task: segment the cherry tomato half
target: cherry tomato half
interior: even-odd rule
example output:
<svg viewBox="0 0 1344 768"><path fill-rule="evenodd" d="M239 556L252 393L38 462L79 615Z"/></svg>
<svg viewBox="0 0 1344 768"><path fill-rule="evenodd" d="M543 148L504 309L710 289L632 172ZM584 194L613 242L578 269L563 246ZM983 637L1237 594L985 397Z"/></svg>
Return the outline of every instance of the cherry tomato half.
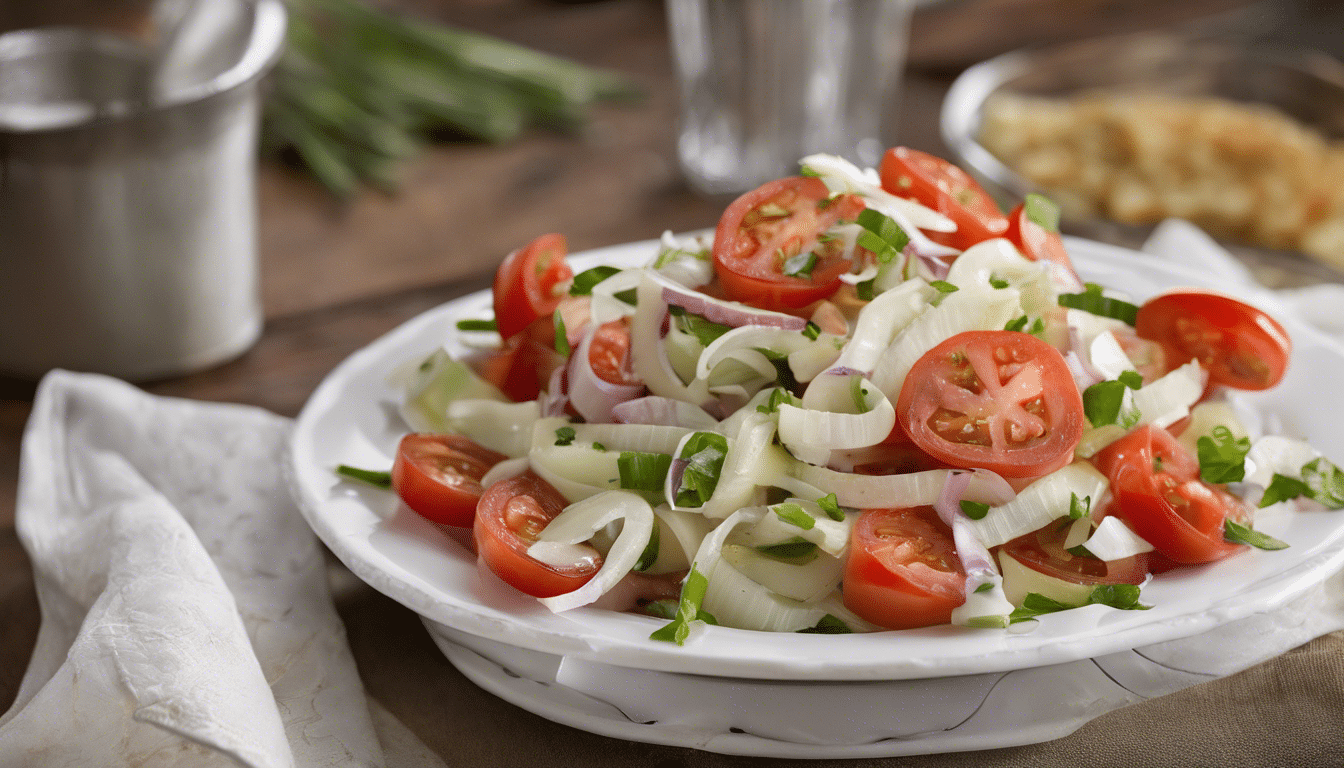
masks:
<svg viewBox="0 0 1344 768"><path fill-rule="evenodd" d="M628 362L631 339L629 327L625 320L614 320L598 327L590 344L588 358L593 372L601 379L611 384L622 385L631 385L641 383L631 374Z"/></svg>
<svg viewBox="0 0 1344 768"><path fill-rule="evenodd" d="M840 286L839 276L850 270L851 262L840 254L841 242L822 242L818 239L835 223L855 219L865 206L859 197L847 194L832 198L824 183L812 177L791 177L771 181L733 201L725 210L716 228L713 251L716 273L727 298L771 310L783 311L796 310L832 295ZM815 255L815 262L805 269L799 266L795 274L786 274L786 261L810 253Z"/></svg>
<svg viewBox="0 0 1344 768"><path fill-rule="evenodd" d="M514 402L523 402L536 399L549 382L552 373L565 362L565 358L558 354L551 345L541 343L529 333L517 333L504 341L501 347L473 364L480 376L495 386Z"/></svg>
<svg viewBox="0 0 1344 768"><path fill-rule="evenodd" d="M990 195L972 178L957 166L935 156L905 147L895 147L888 150L882 159L879 170L882 188L896 196L914 200L952 219L957 225L957 230L951 233L925 232L928 237L936 242L961 250L985 240L1003 236L1010 225Z"/></svg>
<svg viewBox="0 0 1344 768"><path fill-rule="evenodd" d="M564 295L565 285L573 276L573 272L566 262L567 242L560 234L545 234L505 258L496 272L493 285L493 299L497 330L503 339L507 339L525 328L536 319L549 315L556 309Z"/></svg>
<svg viewBox="0 0 1344 768"><path fill-rule="evenodd" d="M1278 383L1285 373L1291 351L1291 342L1284 328L1266 313L1229 296L1209 290L1185 289L1160 295L1143 304L1138 311L1135 327L1139 336L1161 343L1168 353L1168 364L1174 367L1196 358L1209 371L1210 383L1248 390L1268 389Z"/></svg>
<svg viewBox="0 0 1344 768"><path fill-rule="evenodd" d="M1016 245L1020 252L1027 258L1034 261L1045 261L1054 263L1069 276L1080 287L1084 282L1078 276L1059 233L1055 231L1047 229L1034 221L1027 215L1025 203L1020 203L1007 217L1008 227L1004 236Z"/></svg>
<svg viewBox="0 0 1344 768"><path fill-rule="evenodd" d="M953 609L964 602L965 573L956 553L950 530L928 506L904 509L871 509L862 511L851 532L850 553L846 563L842 590L844 605L865 620L889 629L905 629L949 623Z"/></svg>
<svg viewBox="0 0 1344 768"><path fill-rule="evenodd" d="M1179 563L1205 563L1220 559L1241 550L1243 546L1230 543L1223 539L1225 519L1247 524L1251 513L1245 505L1225 491L1198 480L1199 464L1170 433L1146 424L1106 447L1094 457L1095 466L1110 478L1113 501L1109 511L1122 519L1141 537L1151 543L1162 556Z"/></svg>
<svg viewBox="0 0 1344 768"><path fill-rule="evenodd" d="M1032 335L1010 331L972 331L954 335L924 354L908 373L896 403L897 420L919 449L955 467L988 469L1009 478L1042 476L1068 463L1084 429L1082 399L1060 352Z"/></svg>
<svg viewBox="0 0 1344 768"><path fill-rule="evenodd" d="M480 480L490 468L507 457L484 447L464 436L440 434L411 433L405 436L400 441L391 472L393 488L407 506L425 518L437 523L460 527L471 527L477 504L483 492Z"/></svg>
<svg viewBox="0 0 1344 768"><path fill-rule="evenodd" d="M478 505L473 531L479 557L490 570L511 586L534 597L549 597L573 591L587 582L601 568L602 558L594 549L589 557L571 565L557 566L533 558L526 552L542 531L569 503L556 489L535 473L528 471L520 475L494 483L483 494Z"/></svg>

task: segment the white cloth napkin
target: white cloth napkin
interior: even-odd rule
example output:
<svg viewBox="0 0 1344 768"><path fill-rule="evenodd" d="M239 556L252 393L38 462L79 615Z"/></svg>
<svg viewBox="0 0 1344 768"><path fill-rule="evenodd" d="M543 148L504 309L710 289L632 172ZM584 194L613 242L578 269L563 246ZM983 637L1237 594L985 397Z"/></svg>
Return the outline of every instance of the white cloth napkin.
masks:
<svg viewBox="0 0 1344 768"><path fill-rule="evenodd" d="M154 397L113 378L57 371L47 375L39 387L22 446L16 529L32 560L42 619L35 650L13 707L0 720L0 766L243 766L263 768L326 766L440 766L444 765L390 714L366 698L326 583L323 553L290 498L283 476L289 421L257 408Z"/></svg>
<svg viewBox="0 0 1344 768"><path fill-rule="evenodd" d="M1221 279L1263 295L1286 311L1295 313L1298 317L1344 343L1344 283L1323 283L1302 288L1270 291L1256 281L1249 269L1201 229L1182 219L1169 219L1160 223L1141 247L1142 251L1197 270L1217 275Z"/></svg>

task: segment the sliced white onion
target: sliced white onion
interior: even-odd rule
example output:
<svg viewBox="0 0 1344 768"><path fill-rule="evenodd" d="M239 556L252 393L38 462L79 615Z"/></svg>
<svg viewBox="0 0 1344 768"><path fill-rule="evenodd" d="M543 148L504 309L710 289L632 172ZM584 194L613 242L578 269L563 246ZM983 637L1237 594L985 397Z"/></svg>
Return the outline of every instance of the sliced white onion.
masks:
<svg viewBox="0 0 1344 768"><path fill-rule="evenodd" d="M806 320L797 316L756 308L745 304L714 298L676 283L656 273L646 273L646 278L661 286L662 290L661 297L666 304L678 306L691 313L699 315L712 322L733 327L748 325L776 327L800 332L806 325Z"/></svg>
<svg viewBox="0 0 1344 768"><path fill-rule="evenodd" d="M754 547L774 545L799 538L817 545L820 550L832 556L841 557L847 552L849 537L856 515L846 515L843 520L832 520L814 501L794 497L780 503L797 505L813 522L810 528L802 528L783 519L775 512L779 505L771 505L758 522L739 531L734 540L741 544Z"/></svg>
<svg viewBox="0 0 1344 768"><path fill-rule="evenodd" d="M461 399L449 403L445 415L445 424L449 430L466 436L485 447L511 457L525 456L531 446L534 425L541 415L538 403L534 400L516 403L474 399Z"/></svg>
<svg viewBox="0 0 1344 768"><path fill-rule="evenodd" d="M675 399L657 396L646 396L621 403L614 407L611 416L618 423L660 425L681 427L696 430L714 430L719 422L699 406Z"/></svg>
<svg viewBox="0 0 1344 768"><path fill-rule="evenodd" d="M538 600L553 612L560 612L591 603L610 589L633 568L647 546L651 536L654 517L651 506L636 494L623 491L609 491L570 505L549 523L529 550L529 555L538 546L549 543L574 545L591 538L594 533L612 523L621 521L621 530L598 571L591 579L576 590Z"/></svg>
<svg viewBox="0 0 1344 768"><path fill-rule="evenodd" d="M724 518L753 502L759 487L770 485L773 478L785 473L786 466L778 453L770 450L775 432L775 422L769 415L757 412L746 415L732 441L713 494L700 510L707 518Z"/></svg>
<svg viewBox="0 0 1344 768"><path fill-rule="evenodd" d="M570 425L575 431L575 443L599 443L610 451L616 452L625 451L671 454L677 446L691 431L683 427L641 424L600 423Z"/></svg>
<svg viewBox="0 0 1344 768"><path fill-rule="evenodd" d="M457 399L490 400L508 402L508 398L495 387L480 377L466 364L453 358L441 348L416 365L408 367L400 413L413 431L443 433L449 430L445 417L448 404Z"/></svg>
<svg viewBox="0 0 1344 768"><path fill-rule="evenodd" d="M1240 420L1237 409L1228 401L1204 401L1191 408L1189 421L1178 437L1178 441L1194 456L1198 453L1197 442L1200 437L1211 436L1216 427L1225 427L1237 439L1249 437L1249 431Z"/></svg>
<svg viewBox="0 0 1344 768"><path fill-rule="evenodd" d="M557 417L563 415L569 402L569 397L566 391L567 366L563 365L556 367L552 372L546 388L537 399L541 414L547 417Z"/></svg>
<svg viewBox="0 0 1344 768"><path fill-rule="evenodd" d="M826 615L826 610L816 604L797 601L775 593L745 575L723 558L716 562L715 568L709 579L703 605L704 609L715 616L719 623L724 626L760 631L793 632L814 626Z"/></svg>
<svg viewBox="0 0 1344 768"><path fill-rule="evenodd" d="M1083 545L1092 555L1104 561L1111 561L1123 559L1154 550L1154 546L1139 536L1118 517L1110 514L1102 520L1096 529Z"/></svg>
<svg viewBox="0 0 1344 768"><path fill-rule="evenodd" d="M946 295L941 303L918 315L883 353L871 373L871 380L894 402L910 369L922 355L947 338L966 331L981 330L1001 330L1008 322L1022 314L1018 290L1010 288L979 290L971 288L959 290Z"/></svg>
<svg viewBox="0 0 1344 768"><path fill-rule="evenodd" d="M800 350L790 353L787 358L790 370L798 383L808 383L834 365L841 351L842 342L836 337L822 334L816 342Z"/></svg>
<svg viewBox="0 0 1344 768"><path fill-rule="evenodd" d="M753 350L763 348L784 354L788 354L810 346L814 343L800 332L775 327L749 325L734 328L714 340L701 354L697 363L696 378L707 379L711 370L721 361L733 352L744 349Z"/></svg>
<svg viewBox="0 0 1344 768"><path fill-rule="evenodd" d="M838 505L863 509L882 508L901 508L934 504L941 493L950 470L933 470L895 475L870 476L847 473L795 461L791 469L791 474L809 485L827 490L836 495ZM1012 488L995 473L975 471L964 498L981 503L1002 504L1013 498Z"/></svg>
<svg viewBox="0 0 1344 768"><path fill-rule="evenodd" d="M845 565L844 560L832 555L821 553L807 562L792 563L769 557L749 545L735 541L741 534L741 529L724 544L722 558L714 576L722 581L724 566L728 566L773 594L795 601L805 603L825 597L839 586ZM799 629L815 625L815 620ZM713 614L713 608L706 608Z"/></svg>
<svg viewBox="0 0 1344 768"><path fill-rule="evenodd" d="M713 280L713 265L709 255L712 236L698 236L680 240L670 231L664 231L660 239L659 251L653 263L653 268L674 281L690 288L697 288Z"/></svg>
<svg viewBox="0 0 1344 768"><path fill-rule="evenodd" d="M1274 473L1301 480L1303 466L1321 457L1320 453L1305 441L1279 436L1267 436L1254 441L1247 455L1245 482L1254 484L1264 488L1271 484Z"/></svg>
<svg viewBox="0 0 1344 768"><path fill-rule="evenodd" d="M702 541L713 530L715 522L697 513L672 510L661 506L653 508L659 527L659 551L654 563L644 572L650 575L657 575L687 570Z"/></svg>
<svg viewBox="0 0 1344 768"><path fill-rule="evenodd" d="M1077 461L1037 480L1023 490L1010 502L992 507L983 519L968 521L985 547L997 546L1025 534L1039 529L1054 520L1069 514L1073 496L1098 502L1109 486L1107 478L1086 461Z"/></svg>
<svg viewBox="0 0 1344 768"><path fill-rule="evenodd" d="M778 427L780 440L792 453L824 451L859 448L878 444L890 434L896 420L895 411L891 403L876 387L868 386L862 390L869 410L862 413L845 413L814 410L781 403L778 409Z"/></svg>
<svg viewBox="0 0 1344 768"><path fill-rule="evenodd" d="M632 322L631 354L632 366L636 375L653 394L694 403L704 403L710 398L703 382L694 382L689 387L677 376L665 354L662 342L662 326L667 314L667 305L663 298L663 292L668 280L653 277L649 271L644 271L637 293L638 308Z"/></svg>
<svg viewBox="0 0 1344 768"><path fill-rule="evenodd" d="M600 451L584 445L535 447L528 456L531 469L554 487L571 503L579 501L608 490L619 490L619 453L612 451Z"/></svg>
<svg viewBox="0 0 1344 768"><path fill-rule="evenodd" d="M529 469L530 461L526 455L522 457L507 459L496 464L487 471L481 479L481 488L488 488L495 483L521 475Z"/></svg>
<svg viewBox="0 0 1344 768"><path fill-rule="evenodd" d="M1120 375L1128 371L1135 371L1136 367L1121 347L1115 335L1110 332L1104 332L1095 337L1088 350L1089 359L1093 368L1102 375L1104 379L1111 380L1118 379Z"/></svg>
<svg viewBox="0 0 1344 768"><path fill-rule="evenodd" d="M1087 604L1095 585L1080 584L1049 576L1021 563L1003 550L999 550L998 558L1002 571L1005 596L1013 605L1021 606L1027 594L1035 593L1068 605L1077 606Z"/></svg>
<svg viewBox="0 0 1344 768"><path fill-rule="evenodd" d="M606 422L611 420L612 409L618 404L637 397L644 389L643 383L625 384L614 384L603 379L592 368L590 354L591 346L597 330L596 326L590 325L576 351L571 355L568 366L568 391L569 401L580 415L589 422Z"/></svg>
<svg viewBox="0 0 1344 768"><path fill-rule="evenodd" d="M906 212L910 223L920 229L942 232L954 232L957 228L956 222L944 215L917 202L894 196L881 187L880 179L871 169L867 172L844 158L827 154L813 154L800 159L800 166L816 174L826 185L831 194L855 194L865 198L865 202L880 202L899 207Z"/></svg>

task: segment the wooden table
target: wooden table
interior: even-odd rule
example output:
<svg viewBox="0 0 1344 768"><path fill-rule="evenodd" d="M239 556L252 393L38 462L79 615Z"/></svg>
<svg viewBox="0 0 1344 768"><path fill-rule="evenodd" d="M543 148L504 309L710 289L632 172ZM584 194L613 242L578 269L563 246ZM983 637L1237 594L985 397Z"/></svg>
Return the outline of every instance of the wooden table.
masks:
<svg viewBox="0 0 1344 768"><path fill-rule="evenodd" d="M152 393L258 405L280 414L294 416L326 373L352 352L416 314L487 284L497 262L511 249L545 231L563 232L575 250L656 237L664 230L683 231L713 225L724 201L706 199L690 191L679 178L674 152L676 102L662 6L658 0L620 0L570 4L537 0L477 0L452 4L407 0L396 5L464 27L486 31L547 51L630 74L648 89L648 100L634 106L602 106L584 133L572 137L537 131L508 146L443 145L403 169L403 190L393 197L370 191L347 203L337 202L296 171L264 164L260 182L262 275L267 324L259 344L239 358L208 372L143 384ZM435 649L414 614L355 580L337 564L332 567L339 607L368 690L452 764L454 753L492 754L499 764L510 764L511 746L473 744L473 723L507 721L527 739L551 739L598 759L613 742L547 722L475 690ZM946 89L960 66L1023 41L966 10L971 2L923 10L916 21L912 57L894 139L918 148L945 154L937 129L937 111ZM0 380L0 566L0 711L13 700L35 637L39 619L29 564L13 531L13 514L20 438L32 394L32 382ZM623 754L649 766L674 766L705 759L683 750L628 747ZM1022 0L984 0L1004 17ZM1191 13L1236 3L1206 1L1188 8Z"/></svg>

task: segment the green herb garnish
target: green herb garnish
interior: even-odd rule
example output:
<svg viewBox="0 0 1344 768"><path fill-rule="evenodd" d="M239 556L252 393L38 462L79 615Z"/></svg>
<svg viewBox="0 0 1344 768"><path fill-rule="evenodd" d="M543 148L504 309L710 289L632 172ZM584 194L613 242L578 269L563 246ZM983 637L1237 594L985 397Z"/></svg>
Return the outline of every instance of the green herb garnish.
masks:
<svg viewBox="0 0 1344 768"><path fill-rule="evenodd" d="M390 472L362 469L342 464L337 466L335 471L339 476L360 481L382 489L391 489L392 481Z"/></svg>

